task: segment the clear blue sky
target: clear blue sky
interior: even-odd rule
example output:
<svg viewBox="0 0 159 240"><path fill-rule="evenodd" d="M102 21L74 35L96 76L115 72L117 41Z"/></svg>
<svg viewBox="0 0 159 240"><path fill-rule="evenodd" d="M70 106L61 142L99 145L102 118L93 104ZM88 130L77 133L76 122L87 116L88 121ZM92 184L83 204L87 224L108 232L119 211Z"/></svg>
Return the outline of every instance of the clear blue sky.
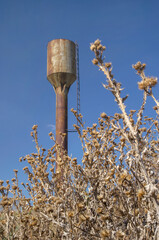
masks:
<svg viewBox="0 0 159 240"><path fill-rule="evenodd" d="M84 116L86 126L90 126L97 121L101 112L105 112L109 115L113 115L118 109L110 93L105 90L102 86L102 82L105 82L105 77L92 63L93 54L89 48L90 43L99 38L107 46L106 56L106 60L113 62L115 78L121 82L125 88L125 94L129 93L129 97L126 103L129 109L135 109L139 107L142 99L142 92L137 89L137 82L139 79L132 68L131 65L139 60L147 63L147 75L159 76L159 1L151 0L114 0L110 1L106 0L26 0L0 0L0 159L1 163L0 174L0 179L10 179L13 175L12 169L20 169L24 166L18 161L20 157L35 151L34 144L30 136L30 132L33 124L38 124L39 128L39 139L42 146L48 148L52 144L47 134L51 131L51 125L55 125L55 93L46 77L46 69L47 45L48 41L58 38L65 38L78 42L80 53L81 104L81 111ZM81 154L80 149L79 140L76 132L69 134L69 153L78 157L79 163ZM76 84L74 83L69 92L69 109L73 107L76 108ZM149 106L154 106L153 102L149 100L146 110L150 116L154 114ZM69 129L75 121L74 116L69 112ZM159 87L154 88L157 97L159 94ZM23 178L22 172L20 177Z"/></svg>

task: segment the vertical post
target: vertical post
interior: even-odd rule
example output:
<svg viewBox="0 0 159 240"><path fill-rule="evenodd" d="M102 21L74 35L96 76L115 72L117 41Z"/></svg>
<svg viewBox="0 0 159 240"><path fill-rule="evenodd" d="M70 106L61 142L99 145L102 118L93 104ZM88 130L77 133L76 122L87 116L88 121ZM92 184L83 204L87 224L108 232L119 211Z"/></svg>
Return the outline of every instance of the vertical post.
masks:
<svg viewBox="0 0 159 240"><path fill-rule="evenodd" d="M67 142L68 138L67 133L67 124L68 126L67 119L67 102L68 88L59 86L56 90L56 140L57 144L58 144L62 147L67 151L68 150L68 146ZM65 136L63 140L61 134L61 133L66 135Z"/></svg>

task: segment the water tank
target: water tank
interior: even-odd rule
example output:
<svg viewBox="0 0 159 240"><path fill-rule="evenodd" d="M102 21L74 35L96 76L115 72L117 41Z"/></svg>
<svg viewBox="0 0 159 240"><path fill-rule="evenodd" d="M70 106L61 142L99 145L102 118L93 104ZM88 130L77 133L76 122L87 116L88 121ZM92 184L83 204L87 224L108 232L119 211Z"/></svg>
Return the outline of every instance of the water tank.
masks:
<svg viewBox="0 0 159 240"><path fill-rule="evenodd" d="M69 40L63 39L56 39L49 42L47 48L47 77L50 82L54 87L55 91L59 86L61 86L65 85L68 89L71 85L76 79L76 47L75 43Z"/></svg>

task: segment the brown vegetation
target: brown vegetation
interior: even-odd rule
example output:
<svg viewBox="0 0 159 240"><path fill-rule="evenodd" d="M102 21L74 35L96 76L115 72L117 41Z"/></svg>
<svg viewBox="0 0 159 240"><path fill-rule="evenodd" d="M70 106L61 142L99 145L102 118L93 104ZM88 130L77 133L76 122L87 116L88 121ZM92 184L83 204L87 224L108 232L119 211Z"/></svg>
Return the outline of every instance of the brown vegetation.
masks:
<svg viewBox="0 0 159 240"><path fill-rule="evenodd" d="M28 183L21 183L28 192L31 198L28 198L24 195L18 181L18 171L14 169L15 177L10 181L4 182L0 181L1 205L0 228L0 239L72 239L76 240L89 239L146 240L159 239L159 185L158 181L159 169L159 143L158 134L159 130L158 117L158 110L159 104L152 92L152 87L157 83L157 79L153 77L145 77L144 70L146 65L139 62L133 67L141 77L141 81L138 88L143 90L143 102L139 111L132 110L127 114L124 102L127 97L121 97L122 88L120 83L115 80L112 73L112 64L103 62L103 52L106 46L102 46L100 40L96 40L90 47L95 54L95 58L92 63L96 65L106 74L107 82L102 85L112 93L122 113L117 113L112 117L102 113L97 123L92 126L85 129L82 122L82 115L71 109L82 127L74 125L80 136L83 152L82 165L79 165L76 158L71 158L57 145L52 133L49 134L54 143L52 148L47 151L38 145L37 126L33 125L33 131L31 135L35 140L37 151L20 159L27 162L27 166L23 169L28 177ZM150 118L143 115L146 102L147 96L151 96L154 100L156 104L153 111L156 111L156 119ZM55 170L56 161L60 167L61 171L57 172ZM58 151L58 159L56 160L56 155Z"/></svg>

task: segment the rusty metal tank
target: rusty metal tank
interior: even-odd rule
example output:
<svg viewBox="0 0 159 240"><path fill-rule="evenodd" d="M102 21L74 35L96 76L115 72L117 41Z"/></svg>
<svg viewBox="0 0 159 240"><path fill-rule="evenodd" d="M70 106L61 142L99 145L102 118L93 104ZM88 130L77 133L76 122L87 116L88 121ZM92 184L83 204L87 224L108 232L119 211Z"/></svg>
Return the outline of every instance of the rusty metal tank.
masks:
<svg viewBox="0 0 159 240"><path fill-rule="evenodd" d="M53 40L48 43L47 52L47 77L50 82L54 87L55 89L59 86L64 84L68 88L68 90L71 85L76 79L76 47L75 43L69 40L63 39L55 39L57 40Z"/></svg>
<svg viewBox="0 0 159 240"><path fill-rule="evenodd" d="M49 42L47 48L47 78L50 82L54 88L56 95L56 143L60 145L67 151L67 138L68 138L67 134L68 126L67 128L68 123L67 108L67 98L69 89L71 85L76 79L76 47L75 43L69 40L63 39L57 39ZM62 140L61 133L66 135L65 136L64 141Z"/></svg>

